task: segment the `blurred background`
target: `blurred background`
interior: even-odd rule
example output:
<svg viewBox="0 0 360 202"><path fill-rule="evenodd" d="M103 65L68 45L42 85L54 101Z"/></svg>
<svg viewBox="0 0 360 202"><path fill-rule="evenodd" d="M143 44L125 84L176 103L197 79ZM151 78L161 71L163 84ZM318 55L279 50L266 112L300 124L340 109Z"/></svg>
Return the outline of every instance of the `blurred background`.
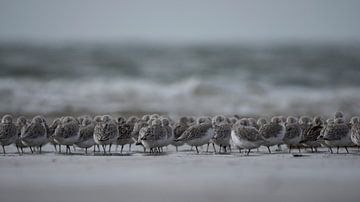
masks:
<svg viewBox="0 0 360 202"><path fill-rule="evenodd" d="M335 1L329 0L307 1L237 1L233 0L211 1L147 1L143 0L103 1L80 0L62 1L32 0L25 1L11 0L0 0L0 114L7 113L31 115L41 113L51 116L63 114L86 114L107 113L128 115L153 112L164 113L174 116L183 115L212 115L217 113L250 115L299 114L316 114L329 115L340 109L351 115L360 114L360 1Z"/></svg>

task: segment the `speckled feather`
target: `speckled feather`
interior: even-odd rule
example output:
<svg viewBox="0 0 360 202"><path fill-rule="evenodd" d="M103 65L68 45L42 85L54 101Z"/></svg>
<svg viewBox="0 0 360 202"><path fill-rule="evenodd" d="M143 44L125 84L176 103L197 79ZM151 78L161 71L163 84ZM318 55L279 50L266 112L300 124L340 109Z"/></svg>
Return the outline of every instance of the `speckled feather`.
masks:
<svg viewBox="0 0 360 202"><path fill-rule="evenodd" d="M183 140L187 141L199 138L205 135L208 130L212 127L212 124L210 123L201 123L203 124L194 125L188 128L183 134L183 135L178 138L178 140Z"/></svg>
<svg viewBox="0 0 360 202"><path fill-rule="evenodd" d="M220 138L220 139L222 138L226 138L231 136L231 125L226 123L224 123L219 125L218 125L214 127L214 137L212 138L216 139Z"/></svg>
<svg viewBox="0 0 360 202"><path fill-rule="evenodd" d="M351 138L357 142L358 145L360 142L360 123L356 123L352 125L351 132Z"/></svg>
<svg viewBox="0 0 360 202"><path fill-rule="evenodd" d="M122 124L120 124L118 125L119 135L118 139L128 139L132 137L131 135L132 131L132 128L130 124L124 123Z"/></svg>
<svg viewBox="0 0 360 202"><path fill-rule="evenodd" d="M2 141L17 135L18 131L16 125L12 123L0 123L0 140Z"/></svg>
<svg viewBox="0 0 360 202"><path fill-rule="evenodd" d="M347 124L336 124L329 126L325 132L324 137L324 139L332 141L333 140L339 140L343 138L349 133L350 129Z"/></svg>
<svg viewBox="0 0 360 202"><path fill-rule="evenodd" d="M321 134L321 132L323 128L323 126L319 125L313 125L315 126L311 126L306 132L305 134L304 132L303 141L301 142L305 142L305 143L309 141L317 141L318 138Z"/></svg>
<svg viewBox="0 0 360 202"><path fill-rule="evenodd" d="M261 140L262 138L259 133L257 129L255 127L251 127L247 126L238 125L234 127L235 129L234 128L235 135L239 137L241 139L245 139L249 141L254 141Z"/></svg>
<svg viewBox="0 0 360 202"><path fill-rule="evenodd" d="M259 133L262 136L267 139L268 138L276 137L283 129L283 128L280 124L272 123L273 122L266 124L262 127L260 128Z"/></svg>
<svg viewBox="0 0 360 202"><path fill-rule="evenodd" d="M286 131L285 133L284 140L289 140L300 136L302 132L302 130L299 124L286 124Z"/></svg>
<svg viewBox="0 0 360 202"><path fill-rule="evenodd" d="M116 124L111 122L107 122L109 123L98 123L95 127L94 132L94 136L98 139L96 140L103 141L107 141L111 139L112 139L119 134L118 129Z"/></svg>
<svg viewBox="0 0 360 202"><path fill-rule="evenodd" d="M174 136L176 140L178 138L190 127L185 124L180 123L176 123L174 127Z"/></svg>

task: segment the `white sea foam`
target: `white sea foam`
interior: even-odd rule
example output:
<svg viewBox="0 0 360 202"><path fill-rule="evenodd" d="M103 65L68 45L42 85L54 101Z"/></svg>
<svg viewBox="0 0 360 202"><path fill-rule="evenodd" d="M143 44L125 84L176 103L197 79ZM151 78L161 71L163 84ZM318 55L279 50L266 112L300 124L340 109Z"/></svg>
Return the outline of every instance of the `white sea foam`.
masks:
<svg viewBox="0 0 360 202"><path fill-rule="evenodd" d="M103 112L162 112L176 115L183 114L212 114L216 113L235 114L256 114L295 113L299 114L304 113L312 114L316 113L329 114L336 110L341 109L353 114L360 113L360 95L357 88L331 88L323 89L273 86L265 83L252 83L220 79L216 80L193 78L171 83L153 82L155 81L118 78L92 78L73 80L52 80L44 81L29 79L0 79L0 110L4 112L19 113L33 113L90 112L98 113Z"/></svg>

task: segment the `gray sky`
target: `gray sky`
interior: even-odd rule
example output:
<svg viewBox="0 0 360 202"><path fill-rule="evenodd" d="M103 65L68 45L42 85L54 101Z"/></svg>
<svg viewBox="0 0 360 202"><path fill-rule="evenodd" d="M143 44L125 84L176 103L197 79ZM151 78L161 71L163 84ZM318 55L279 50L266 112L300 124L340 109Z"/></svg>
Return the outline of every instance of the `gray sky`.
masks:
<svg viewBox="0 0 360 202"><path fill-rule="evenodd" d="M333 40L348 41L360 39L360 1L306 0L257 1L221 0L216 1L172 0L164 0L152 1L148 0L100 1L86 0L82 1L68 0L55 1L45 0L0 0L0 40L48 40L52 41L63 40L98 40L102 41L113 40L154 40L175 42L196 41L224 41L291 40L295 39L304 40Z"/></svg>

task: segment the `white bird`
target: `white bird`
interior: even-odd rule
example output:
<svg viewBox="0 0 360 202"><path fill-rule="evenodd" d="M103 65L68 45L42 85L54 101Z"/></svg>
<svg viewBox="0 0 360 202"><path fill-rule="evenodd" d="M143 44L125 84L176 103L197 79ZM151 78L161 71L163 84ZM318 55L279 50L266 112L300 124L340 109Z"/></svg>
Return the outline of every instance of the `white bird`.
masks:
<svg viewBox="0 0 360 202"><path fill-rule="evenodd" d="M80 134L79 130L80 128L78 122L75 118L68 116L63 118L61 122L57 127L55 130L54 136L54 140L61 148L61 144L66 146L66 154L70 154L71 153L70 146L74 145L75 143L79 141Z"/></svg>
<svg viewBox="0 0 360 202"><path fill-rule="evenodd" d="M268 148L269 153L271 153L270 146L278 145L283 143L283 139L285 135L286 130L284 125L279 117L273 117L270 123L266 124L260 128L259 133L264 139L265 140L263 144L265 146Z"/></svg>
<svg viewBox="0 0 360 202"><path fill-rule="evenodd" d="M4 156L6 154L5 147L11 144L15 143L18 138L17 129L16 125L13 123L13 119L11 115L4 115L0 124L0 144L2 147Z"/></svg>
<svg viewBox="0 0 360 202"><path fill-rule="evenodd" d="M47 133L43 118L40 116L35 116L32 120L30 124L25 127L23 127L21 134L21 140L23 144L29 147L30 147L32 153L33 153L33 149L31 148L37 147L40 149L39 151L41 154L41 150L42 146L46 144L48 141Z"/></svg>
<svg viewBox="0 0 360 202"><path fill-rule="evenodd" d="M98 122L95 127L94 132L94 139L97 144L102 146L104 154L106 153L106 145L109 145L109 153L111 150L111 145L116 143L119 133L118 128L116 122L113 121L109 115L104 115L102 118L101 122Z"/></svg>
<svg viewBox="0 0 360 202"><path fill-rule="evenodd" d="M178 138L174 141L185 141L186 143L187 144L191 146L195 146L197 153L199 153L198 146L201 146L208 143L214 136L214 130L212 127L211 121L209 119L200 117L202 118L198 118L197 123L197 124L191 126Z"/></svg>
<svg viewBox="0 0 360 202"><path fill-rule="evenodd" d="M239 120L233 127L231 131L231 136L232 140L237 147L247 149L247 155L249 155L250 151L253 149L258 148L265 142L264 138L260 135L257 129L249 124L249 120L245 118Z"/></svg>

